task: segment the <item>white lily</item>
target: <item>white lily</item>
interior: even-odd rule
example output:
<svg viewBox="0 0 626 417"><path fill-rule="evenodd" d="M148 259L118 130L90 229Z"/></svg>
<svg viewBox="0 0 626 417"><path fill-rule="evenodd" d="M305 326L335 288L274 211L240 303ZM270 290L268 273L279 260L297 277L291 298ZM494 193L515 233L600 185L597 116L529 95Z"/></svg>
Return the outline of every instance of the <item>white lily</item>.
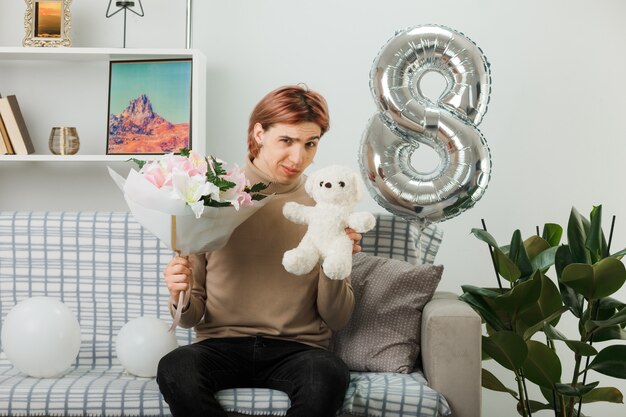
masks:
<svg viewBox="0 0 626 417"><path fill-rule="evenodd" d="M180 171L174 171L172 178L172 192L171 197L175 199L180 199L189 205L197 218L201 216L204 210L204 205L201 199L203 196L210 195L212 199L217 200L219 197L219 189L216 185L206 181L206 177L202 175L195 175L191 177L184 172Z"/></svg>

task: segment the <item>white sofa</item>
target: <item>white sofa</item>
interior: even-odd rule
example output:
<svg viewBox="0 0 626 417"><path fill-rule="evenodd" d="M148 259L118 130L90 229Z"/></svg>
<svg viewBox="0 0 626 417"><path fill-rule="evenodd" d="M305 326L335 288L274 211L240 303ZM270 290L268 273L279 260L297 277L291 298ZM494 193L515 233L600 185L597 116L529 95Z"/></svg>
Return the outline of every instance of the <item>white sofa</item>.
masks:
<svg viewBox="0 0 626 417"><path fill-rule="evenodd" d="M66 374L58 378L39 379L26 376L13 367L4 354L0 354L0 416L170 416L153 378L141 378L127 374L115 356L115 335L127 321L140 316L157 316L170 323L166 304L168 297L160 272L173 254L141 227L127 212L0 212L0 321L20 301L30 297L44 295L59 299L73 311L81 325L82 341L78 357ZM421 368L410 374L355 372L340 415L394 417L451 415L458 417L480 417L481 325L479 316L453 294L437 293L423 310L421 333ZM260 389L238 389L219 392L221 404L234 416L253 415L284 415L289 405L289 398L283 392ZM410 242L409 225L404 220L383 214L379 219L391 223L384 236L371 232L363 240L364 252L415 261L414 242ZM434 260L438 235L423 236L423 260ZM179 343L193 343L192 331L177 329Z"/></svg>

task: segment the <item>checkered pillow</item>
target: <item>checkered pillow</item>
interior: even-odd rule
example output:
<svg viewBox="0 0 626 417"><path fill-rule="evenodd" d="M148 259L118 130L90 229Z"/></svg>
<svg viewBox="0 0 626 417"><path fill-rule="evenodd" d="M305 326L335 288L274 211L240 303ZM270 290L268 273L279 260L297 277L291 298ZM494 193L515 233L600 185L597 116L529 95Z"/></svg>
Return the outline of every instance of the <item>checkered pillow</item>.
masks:
<svg viewBox="0 0 626 417"><path fill-rule="evenodd" d="M443 237L443 231L433 224L429 225L421 231L418 224L390 214L376 214L376 228L364 234L361 243L363 253L394 259L403 260L415 265L420 264L433 264Z"/></svg>

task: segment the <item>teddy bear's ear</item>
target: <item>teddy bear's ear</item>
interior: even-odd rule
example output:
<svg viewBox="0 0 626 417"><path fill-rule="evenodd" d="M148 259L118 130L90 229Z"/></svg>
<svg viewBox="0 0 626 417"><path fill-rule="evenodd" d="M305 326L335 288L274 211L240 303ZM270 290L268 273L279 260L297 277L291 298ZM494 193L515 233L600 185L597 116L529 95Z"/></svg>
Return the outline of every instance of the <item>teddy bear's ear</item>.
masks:
<svg viewBox="0 0 626 417"><path fill-rule="evenodd" d="M305 189L306 193L312 197L313 195L313 188L316 181L315 177L315 173L311 174L311 176L310 174L305 182Z"/></svg>
<svg viewBox="0 0 626 417"><path fill-rule="evenodd" d="M362 197L365 190L365 185L362 180L359 174L355 172L351 175L353 175L353 182L355 186L355 201L359 201Z"/></svg>

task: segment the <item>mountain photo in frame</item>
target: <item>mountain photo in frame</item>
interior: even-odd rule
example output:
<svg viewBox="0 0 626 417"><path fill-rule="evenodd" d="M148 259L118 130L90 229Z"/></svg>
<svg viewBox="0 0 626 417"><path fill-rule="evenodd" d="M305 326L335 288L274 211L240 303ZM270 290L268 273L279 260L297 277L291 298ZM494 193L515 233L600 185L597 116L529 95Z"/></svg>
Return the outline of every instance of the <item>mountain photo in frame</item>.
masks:
<svg viewBox="0 0 626 417"><path fill-rule="evenodd" d="M183 147L191 149L191 93L192 59L166 59L162 60L110 61L107 145L107 155L136 155L177 153Z"/></svg>

